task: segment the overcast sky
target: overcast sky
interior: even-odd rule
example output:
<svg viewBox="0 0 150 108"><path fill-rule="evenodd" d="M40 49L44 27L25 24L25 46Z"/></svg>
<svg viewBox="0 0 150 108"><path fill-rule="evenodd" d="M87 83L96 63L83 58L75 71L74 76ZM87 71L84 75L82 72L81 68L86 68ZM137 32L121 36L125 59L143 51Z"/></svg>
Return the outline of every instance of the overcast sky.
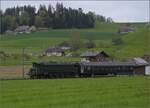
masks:
<svg viewBox="0 0 150 108"><path fill-rule="evenodd" d="M54 6L55 6L57 2L62 2L65 7L80 8L82 8L84 12L86 12L91 11L97 13L95 14L105 15L103 16L114 18L112 19L116 22L148 22L150 19L150 12L149 7L150 9L150 4L149 0L133 1L78 1L61 1L63 0L56 1L58 0L52 1L44 1L40 0L36 1L37 0L32 1L28 0L29 1L22 1L10 0L12 1L6 0L2 0L1 3L1 9L4 10L9 7L13 7L19 5L17 6L31 5L36 7L37 8L38 8L40 4L45 4L47 7L49 3L50 4Z"/></svg>

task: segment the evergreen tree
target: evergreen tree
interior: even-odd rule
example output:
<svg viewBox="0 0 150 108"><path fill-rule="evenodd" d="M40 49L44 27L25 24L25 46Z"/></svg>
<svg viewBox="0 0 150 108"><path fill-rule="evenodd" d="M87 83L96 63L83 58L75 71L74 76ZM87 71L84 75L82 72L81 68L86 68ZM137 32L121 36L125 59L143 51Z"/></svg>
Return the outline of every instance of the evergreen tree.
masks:
<svg viewBox="0 0 150 108"><path fill-rule="evenodd" d="M56 29L67 28L91 28L95 27L95 20L97 20L101 22L107 22L109 23L114 21L110 18L105 18L105 17L100 15L96 15L92 12L84 13L82 9L83 8L76 9L68 8L64 7L62 3L57 3L55 8L50 5L48 6L48 10L45 5L40 5L40 6L36 14L36 8L30 5L26 6L19 7L19 6L11 8L7 8L5 11L5 12L0 11L1 19L1 33L6 31L7 29L14 30L17 26L26 25L30 26L34 25L37 27L43 27Z"/></svg>

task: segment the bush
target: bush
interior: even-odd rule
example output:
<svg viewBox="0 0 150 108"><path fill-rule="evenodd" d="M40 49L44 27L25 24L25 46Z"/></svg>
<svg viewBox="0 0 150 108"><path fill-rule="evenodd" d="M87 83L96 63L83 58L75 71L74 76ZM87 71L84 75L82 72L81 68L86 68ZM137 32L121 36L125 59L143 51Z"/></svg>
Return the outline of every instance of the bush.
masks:
<svg viewBox="0 0 150 108"><path fill-rule="evenodd" d="M94 41L90 40L89 41L85 43L85 47L90 49L91 48L95 48L96 47L96 43L95 45Z"/></svg>
<svg viewBox="0 0 150 108"><path fill-rule="evenodd" d="M74 33L72 37L70 43L71 41L71 47L73 51L77 51L79 49L84 47L84 45L83 41L80 36L80 34L76 33Z"/></svg>
<svg viewBox="0 0 150 108"><path fill-rule="evenodd" d="M123 40L119 37L115 38L114 39L113 37L112 42L114 45L119 45L123 44Z"/></svg>

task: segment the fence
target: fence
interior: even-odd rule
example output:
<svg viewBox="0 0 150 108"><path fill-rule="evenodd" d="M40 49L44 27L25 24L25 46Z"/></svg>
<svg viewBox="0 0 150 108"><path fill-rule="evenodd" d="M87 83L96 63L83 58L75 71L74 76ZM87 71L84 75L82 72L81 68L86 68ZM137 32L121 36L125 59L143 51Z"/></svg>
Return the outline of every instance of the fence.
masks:
<svg viewBox="0 0 150 108"><path fill-rule="evenodd" d="M0 50L0 79L9 79L28 78L27 74L29 71L32 65L32 62L37 61L38 61L42 53L42 50L41 52L38 50L36 51L35 49L39 49L41 48L33 47L20 48L6 47L8 48L4 47L1 47Z"/></svg>
<svg viewBox="0 0 150 108"><path fill-rule="evenodd" d="M78 61L80 60L79 57L75 57L61 56L62 57L54 56L44 56L43 53L46 49L47 48L35 47L24 47L26 48L18 47L0 47L0 79L13 79L28 78L28 76L27 74L32 66L32 63L35 62L58 61Z"/></svg>

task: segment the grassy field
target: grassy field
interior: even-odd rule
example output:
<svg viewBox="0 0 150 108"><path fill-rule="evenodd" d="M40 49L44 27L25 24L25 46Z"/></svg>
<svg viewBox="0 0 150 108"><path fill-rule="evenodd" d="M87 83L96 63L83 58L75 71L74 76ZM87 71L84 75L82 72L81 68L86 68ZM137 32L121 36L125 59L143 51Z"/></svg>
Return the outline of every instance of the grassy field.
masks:
<svg viewBox="0 0 150 108"><path fill-rule="evenodd" d="M1 83L0 90L0 102L1 108L149 108L150 106L150 77L140 76L142 77L117 77L97 78L67 79L62 79L40 80L1 80L0 83Z"/></svg>
<svg viewBox="0 0 150 108"><path fill-rule="evenodd" d="M91 50L101 51L102 50L106 51L109 55L117 59L123 60L125 59L129 59L135 57L139 57L144 55L150 53L150 36L149 27L145 26L146 25L141 23L137 24L133 24L136 28L135 32L124 35L118 35L117 32L118 28L122 25L115 23L111 24L107 23L96 23L96 27L92 29L66 29L54 30L50 29L46 31L38 31L34 33L29 34L9 35L2 35L0 41L0 51L4 51L6 53L15 55L15 57L9 57L4 59L6 60L0 60L0 65L21 65L22 63L22 48L26 48L25 51L26 54L30 54L34 55L43 53L48 47L52 45L56 45L64 41L70 41L72 37L72 36L79 35L83 41L85 41L89 38L94 40L97 46L96 48L90 49ZM71 58L61 57L57 58L55 57L51 57L39 58L35 56L31 56L28 61L32 61L30 62L43 60L72 61L78 61L81 59L78 57ZM111 41L111 39L117 36L123 39L124 43L120 45L113 45ZM80 54L85 51L90 50L88 49L84 48L70 53L75 53Z"/></svg>

